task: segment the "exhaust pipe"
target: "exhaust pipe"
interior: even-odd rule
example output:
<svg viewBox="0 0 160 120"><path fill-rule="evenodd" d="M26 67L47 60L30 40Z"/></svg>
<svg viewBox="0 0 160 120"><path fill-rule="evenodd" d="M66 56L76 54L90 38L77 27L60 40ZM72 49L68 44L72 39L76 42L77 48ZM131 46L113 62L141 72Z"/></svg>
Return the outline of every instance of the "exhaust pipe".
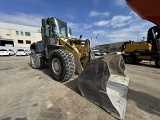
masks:
<svg viewBox="0 0 160 120"><path fill-rule="evenodd" d="M108 112L113 116L119 119L124 119L125 117L126 106L128 89L129 79L124 73L125 68L124 63L122 56L122 55L115 53L111 53L96 59L91 60L85 70L79 75L78 80L78 87L83 97L84 97L102 108Z"/></svg>

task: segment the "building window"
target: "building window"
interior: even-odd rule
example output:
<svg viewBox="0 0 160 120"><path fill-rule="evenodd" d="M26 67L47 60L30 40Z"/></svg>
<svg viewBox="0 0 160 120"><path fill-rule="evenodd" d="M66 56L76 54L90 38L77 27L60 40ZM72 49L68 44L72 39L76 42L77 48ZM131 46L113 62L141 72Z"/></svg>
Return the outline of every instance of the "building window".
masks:
<svg viewBox="0 0 160 120"><path fill-rule="evenodd" d="M31 36L30 32L25 32L25 36Z"/></svg>
<svg viewBox="0 0 160 120"><path fill-rule="evenodd" d="M23 44L23 40L18 40L18 42L19 44Z"/></svg>
<svg viewBox="0 0 160 120"><path fill-rule="evenodd" d="M30 40L26 40L26 44L31 44L31 41Z"/></svg>
<svg viewBox="0 0 160 120"><path fill-rule="evenodd" d="M16 31L16 35L19 35L19 31Z"/></svg>
<svg viewBox="0 0 160 120"><path fill-rule="evenodd" d="M21 30L21 34L23 37L23 32Z"/></svg>

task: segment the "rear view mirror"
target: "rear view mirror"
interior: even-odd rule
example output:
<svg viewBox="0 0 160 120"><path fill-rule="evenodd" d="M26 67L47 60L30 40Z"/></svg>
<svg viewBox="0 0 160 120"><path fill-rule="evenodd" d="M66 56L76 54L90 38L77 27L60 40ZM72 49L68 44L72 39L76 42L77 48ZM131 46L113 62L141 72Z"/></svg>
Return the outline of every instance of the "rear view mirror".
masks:
<svg viewBox="0 0 160 120"><path fill-rule="evenodd" d="M79 39L83 38L82 37L82 36L81 34Z"/></svg>
<svg viewBox="0 0 160 120"><path fill-rule="evenodd" d="M72 35L72 31L70 27L68 30L69 30L69 34Z"/></svg>

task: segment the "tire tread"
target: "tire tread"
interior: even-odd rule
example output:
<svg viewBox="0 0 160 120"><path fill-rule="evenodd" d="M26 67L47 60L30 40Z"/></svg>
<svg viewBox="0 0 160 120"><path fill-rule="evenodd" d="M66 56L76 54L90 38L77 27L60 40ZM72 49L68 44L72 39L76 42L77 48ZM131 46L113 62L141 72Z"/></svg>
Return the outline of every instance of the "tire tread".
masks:
<svg viewBox="0 0 160 120"><path fill-rule="evenodd" d="M66 50L61 49L58 49L54 50L51 54L52 57L53 55L53 54L57 53L59 55L63 58L63 63L64 61L65 65L66 72L64 76L61 80L57 80L63 82L64 82L68 80L72 77L75 72L75 62L73 54Z"/></svg>

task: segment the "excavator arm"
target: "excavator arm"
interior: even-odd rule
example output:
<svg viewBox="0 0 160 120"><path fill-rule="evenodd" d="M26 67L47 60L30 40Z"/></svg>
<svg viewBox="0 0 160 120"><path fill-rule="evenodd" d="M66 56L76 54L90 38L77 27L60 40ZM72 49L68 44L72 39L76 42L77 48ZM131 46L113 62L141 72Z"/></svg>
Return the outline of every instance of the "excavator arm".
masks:
<svg viewBox="0 0 160 120"><path fill-rule="evenodd" d="M160 27L160 9L159 11L160 0L126 0L128 6L135 12L143 19L147 20L155 24Z"/></svg>

